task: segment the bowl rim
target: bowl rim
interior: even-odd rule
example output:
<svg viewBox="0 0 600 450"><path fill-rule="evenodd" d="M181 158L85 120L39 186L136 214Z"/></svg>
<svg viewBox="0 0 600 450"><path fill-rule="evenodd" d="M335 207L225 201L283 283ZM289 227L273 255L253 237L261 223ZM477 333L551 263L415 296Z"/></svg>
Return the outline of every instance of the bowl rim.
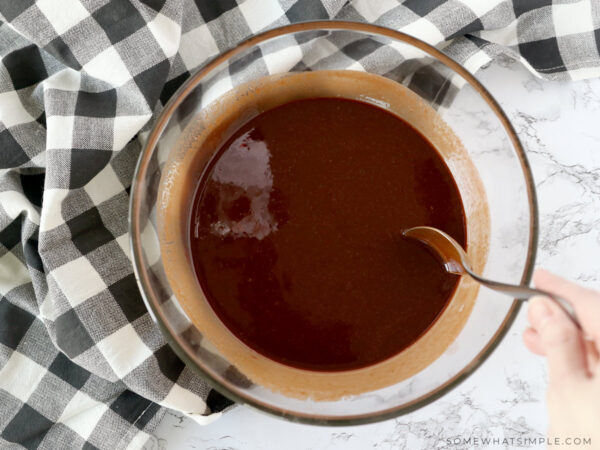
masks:
<svg viewBox="0 0 600 450"><path fill-rule="evenodd" d="M153 292L152 284L147 273L142 269L145 265L143 261L139 215L141 196L138 189L140 179L147 169L157 143L174 111L200 81L214 69L232 57L258 44L277 37L305 31L355 31L390 38L413 45L442 63L463 77L480 95L499 119L512 144L519 161L526 185L530 219L528 248L521 283L526 284L530 283L535 262L539 230L538 217L538 204L532 171L524 149L513 126L499 104L482 84L463 66L434 47L415 37L383 26L360 22L329 20L320 20L295 23L275 28L253 35L235 46L213 57L201 66L176 90L162 110L151 130L137 162L131 185L129 209L129 240L135 277L148 312L161 331L167 342L186 365L198 374L213 388L236 403L247 405L267 414L295 422L317 425L344 426L378 422L407 414L423 407L445 395L463 382L492 354L513 324L521 306L521 301L514 299L502 323L484 347L471 361L456 374L437 388L405 404L377 412L344 416L334 416L307 414L279 408L243 395L222 384L196 363L174 336Z"/></svg>

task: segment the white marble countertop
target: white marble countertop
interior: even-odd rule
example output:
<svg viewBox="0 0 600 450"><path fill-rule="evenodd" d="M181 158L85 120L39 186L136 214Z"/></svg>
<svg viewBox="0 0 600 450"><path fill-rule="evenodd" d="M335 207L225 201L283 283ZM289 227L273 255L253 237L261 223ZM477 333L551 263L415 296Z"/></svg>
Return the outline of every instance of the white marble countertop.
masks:
<svg viewBox="0 0 600 450"><path fill-rule="evenodd" d="M155 431L155 449L250 450L300 450L315 449L376 450L399 449L473 448L473 445L448 445L447 439L462 438L544 437L547 424L545 401L546 370L544 359L529 354L522 343L521 334L526 325L525 307L507 336L489 359L459 387L435 402L411 414L376 424L351 427L322 427L294 424L270 417L245 407L238 407L210 425L200 426L179 415L168 413ZM537 265L592 287L600 288L600 104L600 80L558 83L547 82L536 78L514 61L502 59L479 73L478 77L503 106L527 150L538 190L541 229ZM477 446L477 448L516 448L509 445Z"/></svg>

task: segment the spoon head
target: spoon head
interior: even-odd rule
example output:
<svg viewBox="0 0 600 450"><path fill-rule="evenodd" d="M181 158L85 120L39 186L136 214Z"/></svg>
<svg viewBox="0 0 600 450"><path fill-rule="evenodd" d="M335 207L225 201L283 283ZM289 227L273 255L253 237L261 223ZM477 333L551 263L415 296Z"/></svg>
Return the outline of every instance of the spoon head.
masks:
<svg viewBox="0 0 600 450"><path fill-rule="evenodd" d="M424 226L420 226L404 230L402 234L408 238L415 239L425 244L435 251L442 261L447 272L455 274L462 274L466 273L465 266L468 266L468 260L465 252L461 246L451 237L447 234L440 230L432 227Z"/></svg>

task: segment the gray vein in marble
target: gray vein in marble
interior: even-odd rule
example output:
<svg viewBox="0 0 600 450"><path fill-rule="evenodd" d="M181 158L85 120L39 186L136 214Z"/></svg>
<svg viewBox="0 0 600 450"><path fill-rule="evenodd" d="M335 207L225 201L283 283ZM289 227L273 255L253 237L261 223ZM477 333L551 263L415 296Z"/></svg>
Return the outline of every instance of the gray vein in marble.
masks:
<svg viewBox="0 0 600 450"><path fill-rule="evenodd" d="M449 447L460 450L473 448L472 444L466 443L456 443L455 439L512 438L525 437L541 437L540 433L528 426L524 417L519 417L515 420L502 413L494 415L485 409L474 397L472 392L460 392L460 401L446 404L437 416L426 420L407 422L400 420L396 420L393 432L387 436L383 443L388 444L390 449L402 449L409 448L413 450L443 448ZM460 427L463 422L470 423L468 428ZM419 447L415 446L413 442L420 442ZM523 392L527 391L519 385L519 389ZM497 434L501 429L501 435ZM379 446L374 444L374 448Z"/></svg>
<svg viewBox="0 0 600 450"><path fill-rule="evenodd" d="M511 390L514 397L500 400L503 403L508 403L515 406L522 403L528 403L537 402L541 400L533 393L530 381L521 378L521 374L515 373L511 374L506 374L506 384Z"/></svg>

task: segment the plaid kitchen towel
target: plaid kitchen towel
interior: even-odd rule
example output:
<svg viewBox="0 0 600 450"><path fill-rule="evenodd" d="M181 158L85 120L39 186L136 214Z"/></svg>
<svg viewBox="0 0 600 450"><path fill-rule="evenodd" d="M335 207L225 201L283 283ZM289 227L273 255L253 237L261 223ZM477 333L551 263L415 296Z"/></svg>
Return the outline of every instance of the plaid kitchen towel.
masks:
<svg viewBox="0 0 600 450"><path fill-rule="evenodd" d="M600 75L600 3L595 1L501 0L350 0L0 0L0 319L0 447L114 449L144 447L166 407L181 411L206 424L232 403L213 390L178 360L145 310L132 271L127 231L128 197L133 171L145 134L167 100L192 71L213 56L264 29L302 20L331 18L372 22L407 32L436 45L474 72L499 53L511 54L539 76L549 79L576 79ZM364 65L379 47L368 40L333 49Z"/></svg>

